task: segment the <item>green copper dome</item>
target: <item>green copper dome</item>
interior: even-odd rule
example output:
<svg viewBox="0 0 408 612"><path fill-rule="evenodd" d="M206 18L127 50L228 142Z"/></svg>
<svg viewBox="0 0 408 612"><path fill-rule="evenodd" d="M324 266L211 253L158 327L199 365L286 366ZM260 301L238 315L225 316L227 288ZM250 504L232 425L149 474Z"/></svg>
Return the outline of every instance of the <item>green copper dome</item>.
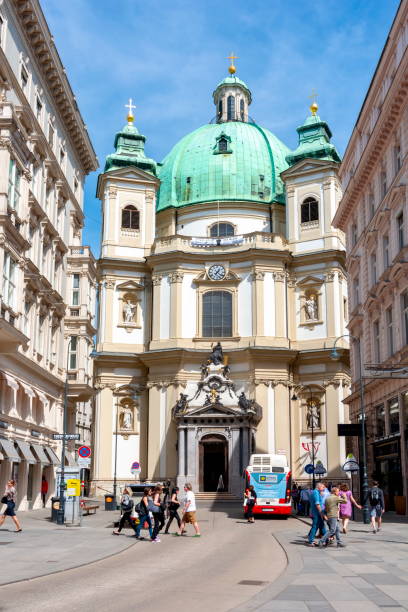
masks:
<svg viewBox="0 0 408 612"><path fill-rule="evenodd" d="M269 131L255 124L235 121L204 125L186 136L177 143L158 168L158 176L161 182L157 206L157 212L169 208L214 201L234 201L238 200L261 203L269 203L273 201L284 203L284 188L279 174L288 167L286 158L290 153L289 149ZM226 77L233 80L238 77Z"/></svg>

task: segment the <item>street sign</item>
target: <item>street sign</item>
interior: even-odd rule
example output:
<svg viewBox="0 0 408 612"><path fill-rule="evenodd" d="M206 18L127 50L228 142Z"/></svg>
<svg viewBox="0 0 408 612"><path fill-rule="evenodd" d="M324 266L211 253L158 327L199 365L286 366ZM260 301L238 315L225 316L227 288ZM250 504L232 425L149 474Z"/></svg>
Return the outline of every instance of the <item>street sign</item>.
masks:
<svg viewBox="0 0 408 612"><path fill-rule="evenodd" d="M307 464L304 469L304 471L308 474L313 474L314 470L314 468L313 464Z"/></svg>
<svg viewBox="0 0 408 612"><path fill-rule="evenodd" d="M78 452L79 457L84 458L89 458L91 455L91 449L87 446L84 445L79 447Z"/></svg>
<svg viewBox="0 0 408 612"><path fill-rule="evenodd" d="M137 475L138 474L141 472L141 467L139 462L138 461L134 461L131 466L131 470L130 470L133 475Z"/></svg>
<svg viewBox="0 0 408 612"><path fill-rule="evenodd" d="M361 436L361 423L352 423L350 424L338 424L338 436Z"/></svg>
<svg viewBox="0 0 408 612"><path fill-rule="evenodd" d="M80 496L80 480L78 479L67 479L66 482L66 495L69 496Z"/></svg>
<svg viewBox="0 0 408 612"><path fill-rule="evenodd" d="M80 438L80 434L53 434L53 439L56 440L63 440L65 437L65 440L79 440Z"/></svg>
<svg viewBox="0 0 408 612"><path fill-rule="evenodd" d="M91 458L87 457L85 458L79 457L77 461L77 465L82 468L87 468L90 466L91 462Z"/></svg>

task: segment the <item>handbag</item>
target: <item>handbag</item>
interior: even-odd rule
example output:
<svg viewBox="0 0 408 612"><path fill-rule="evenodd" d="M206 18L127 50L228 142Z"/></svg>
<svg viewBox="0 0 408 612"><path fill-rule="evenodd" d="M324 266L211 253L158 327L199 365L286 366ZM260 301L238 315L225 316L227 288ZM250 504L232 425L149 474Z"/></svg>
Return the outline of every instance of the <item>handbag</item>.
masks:
<svg viewBox="0 0 408 612"><path fill-rule="evenodd" d="M1 499L1 503L3 504L7 504L9 500L8 497L9 496L4 495Z"/></svg>

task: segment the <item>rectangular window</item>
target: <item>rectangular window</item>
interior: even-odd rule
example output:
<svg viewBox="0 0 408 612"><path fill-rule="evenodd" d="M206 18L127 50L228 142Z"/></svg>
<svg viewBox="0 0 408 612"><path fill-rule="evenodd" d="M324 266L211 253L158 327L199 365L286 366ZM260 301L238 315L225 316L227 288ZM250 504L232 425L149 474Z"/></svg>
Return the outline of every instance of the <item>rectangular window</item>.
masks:
<svg viewBox="0 0 408 612"><path fill-rule="evenodd" d="M40 315L38 321L38 336L37 351L42 355L43 355L44 347L44 331L45 315Z"/></svg>
<svg viewBox="0 0 408 612"><path fill-rule="evenodd" d="M401 168L402 166L401 148L399 144L396 144L394 148L394 158L395 174L397 174Z"/></svg>
<svg viewBox="0 0 408 612"><path fill-rule="evenodd" d="M25 301L24 306L24 328L23 330L25 335L28 336L30 335L30 316L31 302L29 302Z"/></svg>
<svg viewBox="0 0 408 612"><path fill-rule="evenodd" d="M28 90L28 73L24 66L21 66L21 70L20 75L21 86L23 90L23 91L27 96Z"/></svg>
<svg viewBox="0 0 408 612"><path fill-rule="evenodd" d="M380 333L380 329L379 320L375 320L373 324L373 330L374 352L374 359L376 363L379 363L381 359L381 354Z"/></svg>
<svg viewBox="0 0 408 612"><path fill-rule="evenodd" d="M211 291L203 294L203 312L202 333L203 337L228 337L232 336L232 294L226 291Z"/></svg>
<svg viewBox="0 0 408 612"><path fill-rule="evenodd" d="M61 146L60 151L60 164L63 169L64 167L66 155L65 149Z"/></svg>
<svg viewBox="0 0 408 612"><path fill-rule="evenodd" d="M376 437L378 438L382 438L386 435L386 431L385 414L384 404L382 404L375 407L376 425Z"/></svg>
<svg viewBox="0 0 408 612"><path fill-rule="evenodd" d="M390 262L389 255L389 239L388 235L384 235L386 236L383 236L383 262L384 270L386 270L389 266Z"/></svg>
<svg viewBox="0 0 408 612"><path fill-rule="evenodd" d="M72 298L72 305L76 306L79 305L80 284L80 276L79 274L75 274L74 273L72 283L73 281Z"/></svg>
<svg viewBox="0 0 408 612"><path fill-rule="evenodd" d="M39 123L41 124L42 115L43 105L41 100L38 95L36 98L36 117Z"/></svg>
<svg viewBox="0 0 408 612"><path fill-rule="evenodd" d="M14 159L10 158L9 169L8 201L10 208L16 211L17 215L18 214L20 206L21 193L20 189L21 181L21 173Z"/></svg>
<svg viewBox="0 0 408 612"><path fill-rule="evenodd" d="M359 282L358 278L354 278L356 279L353 279L353 294L354 304L353 302L354 308L360 303L359 288Z"/></svg>
<svg viewBox="0 0 408 612"><path fill-rule="evenodd" d="M78 337L76 336L72 336L70 337L69 346L69 370L73 370L77 369L77 351Z"/></svg>
<svg viewBox="0 0 408 612"><path fill-rule="evenodd" d="M398 398L394 398L388 401L388 414L389 430L389 434L395 434L399 433L400 429L399 422L399 407Z"/></svg>
<svg viewBox="0 0 408 612"><path fill-rule="evenodd" d="M389 356L393 355L394 351L394 345L393 322L393 318L392 307L389 307L386 311L387 338L388 346L388 354Z"/></svg>
<svg viewBox="0 0 408 612"><path fill-rule="evenodd" d="M373 191L370 191L368 198L369 202L369 207L371 218L374 216L375 212L375 200Z"/></svg>
<svg viewBox="0 0 408 612"><path fill-rule="evenodd" d="M397 217L396 221L397 223L397 233L399 249L403 249L405 241L404 236L404 219L402 211Z"/></svg>
<svg viewBox="0 0 408 612"><path fill-rule="evenodd" d="M351 233L351 237L352 247L354 247L355 246L357 242L358 236L357 224L355 223L352 224Z"/></svg>
<svg viewBox="0 0 408 612"><path fill-rule="evenodd" d="M51 148L53 148L54 144L54 129L51 123L49 123L48 138L48 142Z"/></svg>
<svg viewBox="0 0 408 612"><path fill-rule="evenodd" d="M2 294L2 298L4 303L11 308L15 309L16 299L16 279L17 263L8 252L5 252L4 257L3 273Z"/></svg>
<svg viewBox="0 0 408 612"><path fill-rule="evenodd" d="M382 170L380 174L380 181L381 197L384 198L387 192L387 178L385 170Z"/></svg>
<svg viewBox="0 0 408 612"><path fill-rule="evenodd" d="M376 254L372 253L370 257L371 277L371 281L372 285L376 284L377 280L377 269Z"/></svg>

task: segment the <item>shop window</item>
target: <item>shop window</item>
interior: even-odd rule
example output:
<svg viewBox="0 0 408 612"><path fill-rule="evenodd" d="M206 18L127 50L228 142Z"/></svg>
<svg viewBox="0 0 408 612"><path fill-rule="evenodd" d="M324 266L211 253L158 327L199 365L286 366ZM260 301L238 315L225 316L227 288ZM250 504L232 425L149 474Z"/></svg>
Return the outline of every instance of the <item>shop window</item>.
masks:
<svg viewBox="0 0 408 612"><path fill-rule="evenodd" d="M203 337L232 337L232 293L225 291L208 291L203 296L203 310L202 333Z"/></svg>
<svg viewBox="0 0 408 612"><path fill-rule="evenodd" d="M221 223L217 223L212 226L211 227L210 232L210 236L213 237L218 237L233 236L234 234L234 227L233 225L228 223L223 222Z"/></svg>
<svg viewBox="0 0 408 612"><path fill-rule="evenodd" d="M139 211L132 205L128 205L122 210L122 214L121 227L124 229L130 229L139 230L140 224L140 218Z"/></svg>
<svg viewBox="0 0 408 612"><path fill-rule="evenodd" d="M309 197L304 200L301 206L301 223L307 223L313 221L318 221L319 217L319 206L317 201L315 198Z"/></svg>

